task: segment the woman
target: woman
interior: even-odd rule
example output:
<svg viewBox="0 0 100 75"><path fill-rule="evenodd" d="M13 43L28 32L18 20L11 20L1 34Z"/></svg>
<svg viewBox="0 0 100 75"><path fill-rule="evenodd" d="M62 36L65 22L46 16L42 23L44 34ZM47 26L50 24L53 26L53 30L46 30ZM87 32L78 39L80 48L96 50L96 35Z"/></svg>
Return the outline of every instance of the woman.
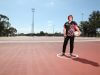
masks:
<svg viewBox="0 0 100 75"><path fill-rule="evenodd" d="M70 41L70 56L74 56L71 54L73 53L74 45L74 37L75 39L74 32L77 31L78 31L78 35L80 35L80 31L78 27L76 22L74 20L73 22L73 17L74 16L70 15L68 17L68 23L67 21L64 25L64 40L62 54L60 55L64 56L66 51L66 47L69 39Z"/></svg>

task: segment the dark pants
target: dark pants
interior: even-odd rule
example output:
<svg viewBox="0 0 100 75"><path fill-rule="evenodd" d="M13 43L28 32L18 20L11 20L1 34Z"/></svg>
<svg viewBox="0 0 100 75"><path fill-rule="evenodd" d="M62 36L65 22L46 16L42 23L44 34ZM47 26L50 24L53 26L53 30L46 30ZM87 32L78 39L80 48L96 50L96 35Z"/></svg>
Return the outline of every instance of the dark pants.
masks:
<svg viewBox="0 0 100 75"><path fill-rule="evenodd" d="M61 52L65 53L66 51L66 47L68 43L69 38L70 40L70 53L73 53L74 43L74 36L70 37L72 36L66 36L68 37L64 38L63 49L63 51Z"/></svg>

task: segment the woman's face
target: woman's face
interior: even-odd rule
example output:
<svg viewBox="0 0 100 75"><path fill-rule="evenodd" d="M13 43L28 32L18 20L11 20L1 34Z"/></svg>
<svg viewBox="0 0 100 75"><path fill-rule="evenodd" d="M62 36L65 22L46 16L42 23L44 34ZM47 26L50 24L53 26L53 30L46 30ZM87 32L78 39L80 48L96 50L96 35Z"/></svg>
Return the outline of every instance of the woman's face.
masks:
<svg viewBox="0 0 100 75"><path fill-rule="evenodd" d="M68 18L69 21L72 21L73 19L70 15Z"/></svg>

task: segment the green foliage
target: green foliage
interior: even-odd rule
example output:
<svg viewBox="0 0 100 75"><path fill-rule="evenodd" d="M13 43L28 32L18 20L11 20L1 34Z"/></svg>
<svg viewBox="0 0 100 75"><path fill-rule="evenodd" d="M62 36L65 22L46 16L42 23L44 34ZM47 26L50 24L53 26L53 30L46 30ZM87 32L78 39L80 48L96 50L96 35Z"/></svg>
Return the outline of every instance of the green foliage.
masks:
<svg viewBox="0 0 100 75"><path fill-rule="evenodd" d="M94 11L90 14L89 19L88 21L81 21L80 24L80 28L82 32L82 35L85 36L89 36L94 37L92 36L97 36L97 29L100 28L100 11Z"/></svg>
<svg viewBox="0 0 100 75"><path fill-rule="evenodd" d="M11 27L11 25L9 21L9 18L7 16L0 14L0 36L10 36L8 35L13 36L17 31L15 28Z"/></svg>
<svg viewBox="0 0 100 75"><path fill-rule="evenodd" d="M40 31L40 35L43 36L46 34L42 31Z"/></svg>

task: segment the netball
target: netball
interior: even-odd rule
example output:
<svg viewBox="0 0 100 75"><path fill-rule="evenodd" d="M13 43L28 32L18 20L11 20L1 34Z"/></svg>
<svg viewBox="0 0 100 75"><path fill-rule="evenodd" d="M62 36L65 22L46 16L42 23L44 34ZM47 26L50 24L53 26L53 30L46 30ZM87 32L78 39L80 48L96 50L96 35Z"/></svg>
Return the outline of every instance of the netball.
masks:
<svg viewBox="0 0 100 75"><path fill-rule="evenodd" d="M80 35L78 31L75 31L74 34L74 36L79 36Z"/></svg>

